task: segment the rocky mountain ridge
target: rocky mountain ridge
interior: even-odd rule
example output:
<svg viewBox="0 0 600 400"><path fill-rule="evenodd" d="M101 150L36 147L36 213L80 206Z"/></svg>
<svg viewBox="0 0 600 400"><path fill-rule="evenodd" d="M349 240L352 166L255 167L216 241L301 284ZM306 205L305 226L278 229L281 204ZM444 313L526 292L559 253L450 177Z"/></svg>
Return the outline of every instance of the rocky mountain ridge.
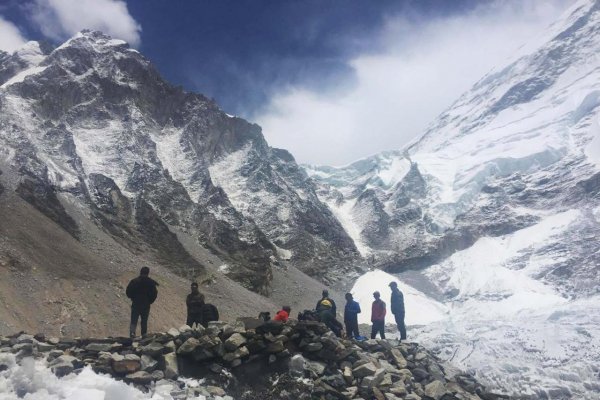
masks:
<svg viewBox="0 0 600 400"><path fill-rule="evenodd" d="M5 188L12 190L80 241L86 235L77 219L88 218L121 245L136 254L149 252L160 262L184 277L201 277L207 274L206 260L197 254L211 253L223 265L219 270L248 288L263 294L269 293L273 265L284 260L314 276L332 281L352 270L358 257L354 245L332 214L318 199L311 182L288 152L268 147L258 126L226 114L211 100L169 85L143 56L125 43L97 32L83 31L53 51L33 41L12 55L3 53L0 58L0 151ZM329 269L339 271L338 275L324 272ZM192 239L182 242L181 235Z"/></svg>

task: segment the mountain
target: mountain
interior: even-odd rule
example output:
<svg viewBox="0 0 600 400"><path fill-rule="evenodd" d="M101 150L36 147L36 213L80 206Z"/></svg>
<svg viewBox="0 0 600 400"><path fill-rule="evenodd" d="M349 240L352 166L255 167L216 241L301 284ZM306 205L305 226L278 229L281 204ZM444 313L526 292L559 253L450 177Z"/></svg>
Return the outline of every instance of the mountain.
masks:
<svg viewBox="0 0 600 400"><path fill-rule="evenodd" d="M287 151L269 147L258 126L223 112L214 102L201 95L187 92L164 81L148 60L125 43L98 32L83 31L54 50L33 41L13 54L0 53L0 155L6 191L14 192L80 242L85 242L89 232L83 225L90 221L133 254L152 254L154 259L183 277L201 277L207 274L207 260L214 258L221 271L247 288L267 295L271 289L272 267L283 261L331 283L352 269L358 254L352 241L328 209L316 196L312 182ZM327 273L328 269L339 270L341 275Z"/></svg>
<svg viewBox="0 0 600 400"><path fill-rule="evenodd" d="M508 394L532 398L597 398L600 324L597 317L600 306L600 111L600 1L577 1L561 19L517 51L507 63L486 75L431 124L424 134L403 149L379 154L342 167L305 166L308 174L319 186L318 195L329 205L370 265L396 275L380 278L370 273L355 286L356 293L372 293L370 282L399 278L408 293L408 324L427 324L413 331L412 337L439 351L440 356L475 372L487 383L503 389ZM421 315L434 310L428 321Z"/></svg>

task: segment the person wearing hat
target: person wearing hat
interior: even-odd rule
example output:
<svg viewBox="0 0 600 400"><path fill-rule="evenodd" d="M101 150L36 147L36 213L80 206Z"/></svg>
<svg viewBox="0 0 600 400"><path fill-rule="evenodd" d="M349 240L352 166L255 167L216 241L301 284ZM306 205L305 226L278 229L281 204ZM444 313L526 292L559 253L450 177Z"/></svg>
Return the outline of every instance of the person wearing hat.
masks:
<svg viewBox="0 0 600 400"><path fill-rule="evenodd" d="M389 285L391 289L391 311L395 318L396 323L399 331L401 340L406 340L406 329L404 320L405 318L405 311L403 294L398 288L397 282L393 281Z"/></svg>
<svg viewBox="0 0 600 400"><path fill-rule="evenodd" d="M372 311L371 320L372 324L371 339L375 339L378 332L381 338L381 339L385 339L385 326L386 304L381 300L379 291L376 291L372 294L375 300L372 304Z"/></svg>

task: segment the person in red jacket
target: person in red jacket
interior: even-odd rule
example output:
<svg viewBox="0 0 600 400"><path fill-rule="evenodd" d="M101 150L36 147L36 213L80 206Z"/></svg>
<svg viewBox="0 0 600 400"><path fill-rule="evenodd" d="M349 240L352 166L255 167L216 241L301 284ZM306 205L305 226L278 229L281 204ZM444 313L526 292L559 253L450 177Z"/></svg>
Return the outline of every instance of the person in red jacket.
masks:
<svg viewBox="0 0 600 400"><path fill-rule="evenodd" d="M377 291L373 293L375 300L372 304L372 314L371 318L372 324L371 339L375 339L378 332L381 338L381 339L385 339L385 326L386 304L380 298L380 293Z"/></svg>
<svg viewBox="0 0 600 400"><path fill-rule="evenodd" d="M275 321L280 321L284 323L288 321L290 312L291 312L291 308L288 306L284 306L283 305L282 310L279 311L274 318Z"/></svg>

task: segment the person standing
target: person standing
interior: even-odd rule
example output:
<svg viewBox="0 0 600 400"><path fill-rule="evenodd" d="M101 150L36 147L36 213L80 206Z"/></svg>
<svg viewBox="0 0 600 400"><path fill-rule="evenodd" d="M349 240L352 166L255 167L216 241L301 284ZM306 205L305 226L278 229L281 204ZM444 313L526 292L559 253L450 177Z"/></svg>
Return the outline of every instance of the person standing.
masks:
<svg viewBox="0 0 600 400"><path fill-rule="evenodd" d="M358 324L358 315L361 311L359 303L354 300L351 293L346 293L345 297L346 301L344 312L344 321L346 332L348 338L357 338L360 336Z"/></svg>
<svg viewBox="0 0 600 400"><path fill-rule="evenodd" d="M126 289L126 296L132 300L130 326L130 337L135 337L138 319L141 319L141 334L142 336L146 334L149 314L151 305L156 300L158 292L157 289L158 283L149 277L149 273L150 271L148 267L142 267L140 271L140 275L130 281Z"/></svg>
<svg viewBox="0 0 600 400"><path fill-rule="evenodd" d="M381 300L379 291L376 291L372 294L375 300L372 304L372 311L371 320L372 324L371 339L375 339L378 332L381 338L381 339L385 339L385 326L386 304Z"/></svg>
<svg viewBox="0 0 600 400"><path fill-rule="evenodd" d="M404 320L405 318L405 310L403 293L399 290L396 282L391 282L389 285L392 291L391 296L391 311L395 318L396 323L399 331L401 340L406 340L406 329Z"/></svg>
<svg viewBox="0 0 600 400"><path fill-rule="evenodd" d="M202 308L205 302L205 298L203 294L199 292L198 283L194 282L191 285L191 293L187 296L186 300L187 312L187 319L186 323L189 327L193 327L194 324L197 324L198 326L202 325Z"/></svg>

